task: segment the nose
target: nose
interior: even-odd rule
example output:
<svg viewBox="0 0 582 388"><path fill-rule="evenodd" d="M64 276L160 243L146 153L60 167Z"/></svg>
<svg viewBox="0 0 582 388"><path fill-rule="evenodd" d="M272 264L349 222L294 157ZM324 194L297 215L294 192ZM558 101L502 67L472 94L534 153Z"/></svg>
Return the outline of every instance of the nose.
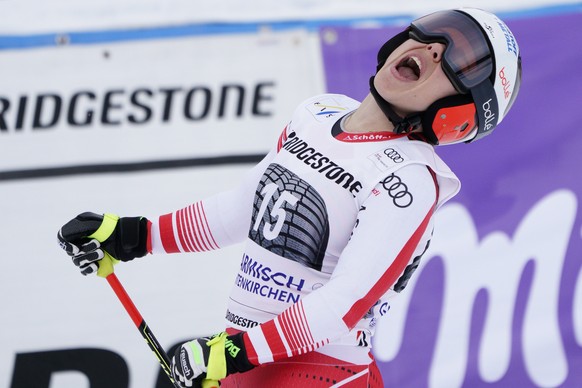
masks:
<svg viewBox="0 0 582 388"><path fill-rule="evenodd" d="M434 62L438 63L442 60L442 56L446 47L443 43L431 43L426 46L427 52L428 50Z"/></svg>

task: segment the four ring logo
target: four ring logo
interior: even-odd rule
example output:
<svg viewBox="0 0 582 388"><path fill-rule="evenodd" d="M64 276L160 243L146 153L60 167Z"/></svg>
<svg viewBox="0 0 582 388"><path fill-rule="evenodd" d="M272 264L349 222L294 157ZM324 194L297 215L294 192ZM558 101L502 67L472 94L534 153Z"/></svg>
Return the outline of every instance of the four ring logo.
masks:
<svg viewBox="0 0 582 388"><path fill-rule="evenodd" d="M394 205L400 208L404 208L409 206L413 203L413 198L412 194L408 190L407 185L401 181L399 177L393 174L392 174L387 177L381 182L382 185L389 195L393 200Z"/></svg>
<svg viewBox="0 0 582 388"><path fill-rule="evenodd" d="M392 148L389 148L384 150L384 154L389 158L395 163L401 163L405 160L404 159L397 151Z"/></svg>

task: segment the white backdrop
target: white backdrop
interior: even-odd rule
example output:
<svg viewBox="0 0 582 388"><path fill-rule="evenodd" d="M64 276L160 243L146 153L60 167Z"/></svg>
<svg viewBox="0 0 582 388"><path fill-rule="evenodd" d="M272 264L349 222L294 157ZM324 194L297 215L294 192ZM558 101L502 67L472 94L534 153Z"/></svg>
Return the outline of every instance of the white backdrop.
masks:
<svg viewBox="0 0 582 388"><path fill-rule="evenodd" d="M0 186L0 212L4 221L0 246L3 269L0 273L2 320L0 335L0 386L8 387L11 380L15 353L82 347L93 347L113 350L124 357L130 369L133 387L154 387L157 363L128 316L104 279L81 276L56 244L56 233L63 222L86 210L114 212L126 215L153 215L165 213L235 184L245 166L174 171L32 180L19 182L3 182ZM214 332L221 328L228 293L236 270L240 249L232 248L213 253L155 256L115 267L118 277L163 346L167 347L183 339ZM83 376L72 374L66 384L54 384L50 387L82 387ZM223 285L211 289L206 278ZM175 182L189 182L179 186Z"/></svg>

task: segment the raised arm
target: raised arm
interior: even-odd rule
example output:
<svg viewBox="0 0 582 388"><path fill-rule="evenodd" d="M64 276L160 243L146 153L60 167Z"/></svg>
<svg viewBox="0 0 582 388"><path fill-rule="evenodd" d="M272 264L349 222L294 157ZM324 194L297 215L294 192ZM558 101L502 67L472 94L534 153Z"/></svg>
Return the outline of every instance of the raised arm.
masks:
<svg viewBox="0 0 582 388"><path fill-rule="evenodd" d="M361 208L350 240L342 253L330 281L310 294L275 318L248 331L245 337L245 342L251 363L258 364L275 361L314 350L346 334L353 329L371 307L401 279L404 285L412 270L405 271L415 258L424 252L432 231L430 224L436 206L437 188L435 179L426 167L418 165L404 168L397 178L405 182L411 195L410 202L397 202L387 191L384 185L378 184Z"/></svg>

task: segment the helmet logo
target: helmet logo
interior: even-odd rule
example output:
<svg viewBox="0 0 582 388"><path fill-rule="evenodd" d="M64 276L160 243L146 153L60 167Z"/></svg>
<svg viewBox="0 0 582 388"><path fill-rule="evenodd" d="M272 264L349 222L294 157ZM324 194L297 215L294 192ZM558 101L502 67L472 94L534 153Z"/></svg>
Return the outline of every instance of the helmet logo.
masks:
<svg viewBox="0 0 582 388"><path fill-rule="evenodd" d="M492 38L495 38L495 35L493 27L485 22L483 22L484 25L486 30L488 31Z"/></svg>
<svg viewBox="0 0 582 388"><path fill-rule="evenodd" d="M505 69L505 67L503 67L499 72L498 74L501 80L501 82L503 89L505 99L508 99L511 95L511 90L510 92L511 85L510 81L507 79L504 73Z"/></svg>
<svg viewBox="0 0 582 388"><path fill-rule="evenodd" d="M495 113L492 111L491 107L491 103L492 99L491 98L485 102L482 106L485 119L485 123L484 128L485 131L488 131L494 128L494 124L491 123L495 120Z"/></svg>
<svg viewBox="0 0 582 388"><path fill-rule="evenodd" d="M498 24L502 31L505 37L507 45L507 50L512 53L518 56L518 50L516 41L513 35L509 29L503 22L499 21L498 20Z"/></svg>

